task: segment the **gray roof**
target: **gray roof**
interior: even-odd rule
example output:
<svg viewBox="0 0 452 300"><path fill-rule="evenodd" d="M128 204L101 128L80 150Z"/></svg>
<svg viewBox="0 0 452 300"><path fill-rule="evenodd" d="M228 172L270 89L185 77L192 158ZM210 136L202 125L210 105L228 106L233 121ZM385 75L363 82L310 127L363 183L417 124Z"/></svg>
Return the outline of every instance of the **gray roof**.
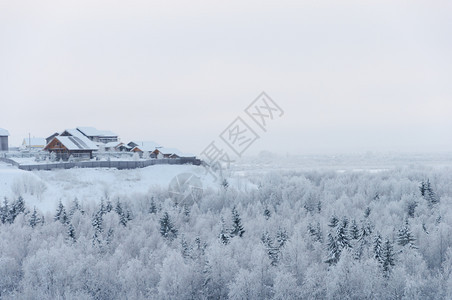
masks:
<svg viewBox="0 0 452 300"><path fill-rule="evenodd" d="M58 140L69 150L97 150L97 148L95 145L94 147L92 143L86 143L86 140L80 138L75 136L58 136L54 138Z"/></svg>
<svg viewBox="0 0 452 300"><path fill-rule="evenodd" d="M157 148L161 146L157 143L152 141L131 141L128 145L132 143L136 145L140 150L150 152L154 151Z"/></svg>
<svg viewBox="0 0 452 300"><path fill-rule="evenodd" d="M67 129L60 135L65 136L70 136L75 137L82 141L88 148L93 149L98 149L98 146L92 141L76 129Z"/></svg>
<svg viewBox="0 0 452 300"><path fill-rule="evenodd" d="M77 127L77 130L84 134L85 136L92 137L117 137L117 134L114 133L110 131L103 130L99 130L93 127Z"/></svg>

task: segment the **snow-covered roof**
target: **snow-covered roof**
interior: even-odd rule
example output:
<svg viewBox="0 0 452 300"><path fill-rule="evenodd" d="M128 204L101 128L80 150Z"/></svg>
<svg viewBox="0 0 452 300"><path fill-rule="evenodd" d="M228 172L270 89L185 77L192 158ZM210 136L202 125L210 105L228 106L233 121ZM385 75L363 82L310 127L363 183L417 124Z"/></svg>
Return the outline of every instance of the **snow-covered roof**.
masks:
<svg viewBox="0 0 452 300"><path fill-rule="evenodd" d="M0 128L0 136L9 136L9 132L5 129Z"/></svg>
<svg viewBox="0 0 452 300"><path fill-rule="evenodd" d="M103 147L108 148L114 148L119 146L124 143L120 142L110 142L103 145L105 146Z"/></svg>
<svg viewBox="0 0 452 300"><path fill-rule="evenodd" d="M77 130L84 134L85 136L92 137L98 136L99 137L117 137L117 134L114 133L110 131L104 130L99 130L93 127L77 127Z"/></svg>
<svg viewBox="0 0 452 300"><path fill-rule="evenodd" d="M61 134L58 132L56 132L51 135L45 138L47 139L52 138Z"/></svg>
<svg viewBox="0 0 452 300"><path fill-rule="evenodd" d="M171 155L174 154L180 157L195 157L195 155L187 153L184 153L178 149L174 148L161 147L156 150L158 150L163 154L167 155Z"/></svg>
<svg viewBox="0 0 452 300"><path fill-rule="evenodd" d="M98 150L98 149L94 144L90 143L85 142L90 140L85 137L85 139L80 139L79 137L73 136L58 136L54 138L57 139L69 150Z"/></svg>
<svg viewBox="0 0 452 300"><path fill-rule="evenodd" d="M66 136L69 135L78 139L84 143L89 149L98 150L98 146L84 135L79 131L76 129L66 129L59 137L62 135Z"/></svg>
<svg viewBox="0 0 452 300"><path fill-rule="evenodd" d="M28 146L42 146L44 147L47 143L45 138L38 138L32 137L34 138L24 138L24 140L22 144Z"/></svg>
<svg viewBox="0 0 452 300"><path fill-rule="evenodd" d="M133 141L131 142L137 145L136 147L140 149L142 151L152 152L152 151L161 146L157 143L152 141Z"/></svg>
<svg viewBox="0 0 452 300"><path fill-rule="evenodd" d="M160 147L160 148L156 149L163 154L172 155L170 154L175 154L179 156L181 156L182 152L179 150L175 148Z"/></svg>

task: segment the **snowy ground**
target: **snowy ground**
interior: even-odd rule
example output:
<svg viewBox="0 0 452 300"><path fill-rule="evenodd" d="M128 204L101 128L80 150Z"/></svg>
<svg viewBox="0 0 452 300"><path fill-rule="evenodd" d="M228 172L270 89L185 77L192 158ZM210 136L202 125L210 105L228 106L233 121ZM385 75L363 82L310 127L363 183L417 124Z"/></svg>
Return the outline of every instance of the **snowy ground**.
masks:
<svg viewBox="0 0 452 300"><path fill-rule="evenodd" d="M166 190L172 179L177 175L183 173L191 173L201 178L204 187L215 186L213 178L206 176L204 168L190 165L156 165L141 169L124 170L110 169L77 169L29 172L21 170L0 161L0 196L2 200L5 196L12 201L21 194L30 208L34 206L44 212L54 211L59 200L70 203L76 196L81 203L93 201L98 202L101 198L112 197L116 195L123 195L144 194L151 188L156 186Z"/></svg>

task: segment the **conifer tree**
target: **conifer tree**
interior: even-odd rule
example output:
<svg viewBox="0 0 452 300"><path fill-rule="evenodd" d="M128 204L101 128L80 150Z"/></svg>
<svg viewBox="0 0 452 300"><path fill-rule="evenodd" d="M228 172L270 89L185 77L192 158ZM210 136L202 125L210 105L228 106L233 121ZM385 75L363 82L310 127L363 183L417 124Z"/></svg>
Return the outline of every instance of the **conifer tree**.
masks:
<svg viewBox="0 0 452 300"><path fill-rule="evenodd" d="M220 241L225 245L227 245L228 244L231 237L230 236L229 231L226 227L225 221L224 220L222 216L221 219L221 233L220 231L219 237Z"/></svg>
<svg viewBox="0 0 452 300"><path fill-rule="evenodd" d="M41 222L41 221L37 213L36 208L35 206L34 209L30 217L29 222L30 227L34 228L37 224Z"/></svg>
<svg viewBox="0 0 452 300"><path fill-rule="evenodd" d="M82 213L82 210L78 200L77 197L75 197L72 204L71 208L69 212L69 217L72 218L72 217L76 211L81 211Z"/></svg>
<svg viewBox="0 0 452 300"><path fill-rule="evenodd" d="M3 205L2 206L0 210L0 219L3 224L7 222L9 219L9 206L8 201L6 197L4 197Z"/></svg>
<svg viewBox="0 0 452 300"><path fill-rule="evenodd" d="M160 232L163 237L169 239L167 240L172 240L176 238L177 238L177 234L178 232L171 220L168 213L166 212L165 212L160 220Z"/></svg>
<svg viewBox="0 0 452 300"><path fill-rule="evenodd" d="M15 219L20 213L24 213L25 211L25 204L24 200L22 196L19 196L18 198L13 204L11 208L11 210L12 218Z"/></svg>
<svg viewBox="0 0 452 300"><path fill-rule="evenodd" d="M410 248L414 248L414 249L418 248L414 245L415 240L416 240L413 236L410 229L408 222L408 220L406 220L405 224L398 232L397 238L397 242L399 245L404 246L409 245Z"/></svg>
<svg viewBox="0 0 452 300"><path fill-rule="evenodd" d="M57 211L54 217L55 222L56 221L60 221L63 224L67 223L67 217L66 212L64 206L60 199L58 206Z"/></svg>
<svg viewBox="0 0 452 300"><path fill-rule="evenodd" d="M113 210L113 206L110 200L108 200L105 208L105 212L108 213L112 211Z"/></svg>
<svg viewBox="0 0 452 300"><path fill-rule="evenodd" d="M103 225L103 217L102 210L100 210L94 214L92 221L92 225L94 229L93 240L93 246L102 246L102 239L101 241L103 230L104 232Z"/></svg>
<svg viewBox="0 0 452 300"><path fill-rule="evenodd" d="M123 208L121 202L120 204L119 199L116 204L114 211L118 214L119 218L119 223L125 227L127 225L128 219L126 213Z"/></svg>
<svg viewBox="0 0 452 300"><path fill-rule="evenodd" d="M357 247L355 247L355 250L354 255L355 259L361 259L363 252L369 245L370 244L369 240L368 240L371 234L371 228L370 224L363 224L361 228L360 227L358 235L359 237L357 243Z"/></svg>
<svg viewBox="0 0 452 300"><path fill-rule="evenodd" d="M95 231L99 233L103 233L104 229L103 228L103 215L101 210L99 210L99 211L95 213L92 219L92 225Z"/></svg>
<svg viewBox="0 0 452 300"><path fill-rule="evenodd" d="M430 208L439 203L439 199L433 190L430 182L428 178L426 182L422 181L421 184L420 188L421 194L427 202Z"/></svg>
<svg viewBox="0 0 452 300"><path fill-rule="evenodd" d="M72 243L75 243L76 242L75 229L72 223L69 223L67 231L67 236L68 240Z"/></svg>
<svg viewBox="0 0 452 300"><path fill-rule="evenodd" d="M424 181L423 180L420 184L419 189L422 197L426 196L425 195L426 185Z"/></svg>
<svg viewBox="0 0 452 300"><path fill-rule="evenodd" d="M182 235L181 240L181 253L183 258L186 259L190 257L190 248L188 243L184 235Z"/></svg>
<svg viewBox="0 0 452 300"><path fill-rule="evenodd" d="M279 249L283 248L289 238L286 230L284 229L279 228L276 234L276 240L278 249Z"/></svg>
<svg viewBox="0 0 452 300"><path fill-rule="evenodd" d="M241 222L241 219L239 214L237 211L235 205L232 209L232 223L231 236L237 236L242 237L245 232L245 231Z"/></svg>
<svg viewBox="0 0 452 300"><path fill-rule="evenodd" d="M339 219L334 215L330 218L328 226L332 228L335 228L339 222Z"/></svg>
<svg viewBox="0 0 452 300"><path fill-rule="evenodd" d="M272 239L267 231L266 231L262 234L261 239L261 241L265 248L268 256L271 261L272 266L276 266L279 260L279 251L278 247L274 245L273 239Z"/></svg>
<svg viewBox="0 0 452 300"><path fill-rule="evenodd" d="M390 241L387 239L384 244L382 251L382 260L381 260L383 271L386 277L388 277L390 272L392 268L395 264L394 260L394 256L393 247Z"/></svg>
<svg viewBox="0 0 452 300"><path fill-rule="evenodd" d="M115 207L115 211L119 216L123 214L124 213L123 210L121 202L118 200Z"/></svg>
<svg viewBox="0 0 452 300"><path fill-rule="evenodd" d="M338 244L336 239L331 232L329 232L327 238L327 252L328 252L326 261L324 261L330 265L335 265L339 260L341 252L341 249Z"/></svg>
<svg viewBox="0 0 452 300"><path fill-rule="evenodd" d="M100 209L101 210L99 210L102 215L105 215L107 213L107 209L103 198L101 198Z"/></svg>
<svg viewBox="0 0 452 300"><path fill-rule="evenodd" d="M315 227L314 228L310 222L308 225L308 231L311 236L315 238L317 237L317 231Z"/></svg>
<svg viewBox="0 0 452 300"><path fill-rule="evenodd" d="M345 248L352 248L351 244L349 240L348 231L348 219L344 218L339 226L337 226L336 235L336 239L338 246L341 250Z"/></svg>
<svg viewBox="0 0 452 300"><path fill-rule="evenodd" d="M378 232L376 236L375 236L373 244L374 256L377 261L381 263L383 261L382 238L380 234Z"/></svg>
<svg viewBox="0 0 452 300"><path fill-rule="evenodd" d="M202 243L202 242L199 236L195 238L194 247L190 247L191 255L192 258L194 259L198 259L205 255L205 250L207 247L207 243Z"/></svg>
<svg viewBox="0 0 452 300"><path fill-rule="evenodd" d="M316 229L316 237L317 241L321 242L322 244L323 240L323 234L320 226L320 222L317 222Z"/></svg>
<svg viewBox="0 0 452 300"><path fill-rule="evenodd" d="M114 235L114 230L111 228L110 227L107 233L106 240L106 245L110 245L112 243Z"/></svg>
<svg viewBox="0 0 452 300"><path fill-rule="evenodd" d="M429 180L427 180L426 191L426 195L429 205L432 206L439 203L439 199L436 194L433 190L432 188Z"/></svg>
<svg viewBox="0 0 452 300"><path fill-rule="evenodd" d="M127 219L127 221L129 221L133 220L133 216L131 211L129 207L127 206L126 205L124 212L125 210L125 216Z"/></svg>
<svg viewBox="0 0 452 300"><path fill-rule="evenodd" d="M414 218L415 214L416 206L417 208L418 204L415 200L413 200L409 202L407 206L407 213L409 217Z"/></svg>
<svg viewBox="0 0 452 300"><path fill-rule="evenodd" d="M157 212L157 207L154 200L154 197L152 197L150 205L149 212L151 214L156 214Z"/></svg>
<svg viewBox="0 0 452 300"><path fill-rule="evenodd" d="M356 222L353 218L350 230L350 235L353 240L358 240L360 237L360 232Z"/></svg>

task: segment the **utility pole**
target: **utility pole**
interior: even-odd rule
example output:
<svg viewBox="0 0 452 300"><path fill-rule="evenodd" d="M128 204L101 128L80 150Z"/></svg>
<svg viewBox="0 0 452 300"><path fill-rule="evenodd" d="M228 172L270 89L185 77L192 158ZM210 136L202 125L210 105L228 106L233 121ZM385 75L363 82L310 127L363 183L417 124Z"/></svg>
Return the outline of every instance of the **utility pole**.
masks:
<svg viewBox="0 0 452 300"><path fill-rule="evenodd" d="M31 151L31 135L29 132L29 151Z"/></svg>

